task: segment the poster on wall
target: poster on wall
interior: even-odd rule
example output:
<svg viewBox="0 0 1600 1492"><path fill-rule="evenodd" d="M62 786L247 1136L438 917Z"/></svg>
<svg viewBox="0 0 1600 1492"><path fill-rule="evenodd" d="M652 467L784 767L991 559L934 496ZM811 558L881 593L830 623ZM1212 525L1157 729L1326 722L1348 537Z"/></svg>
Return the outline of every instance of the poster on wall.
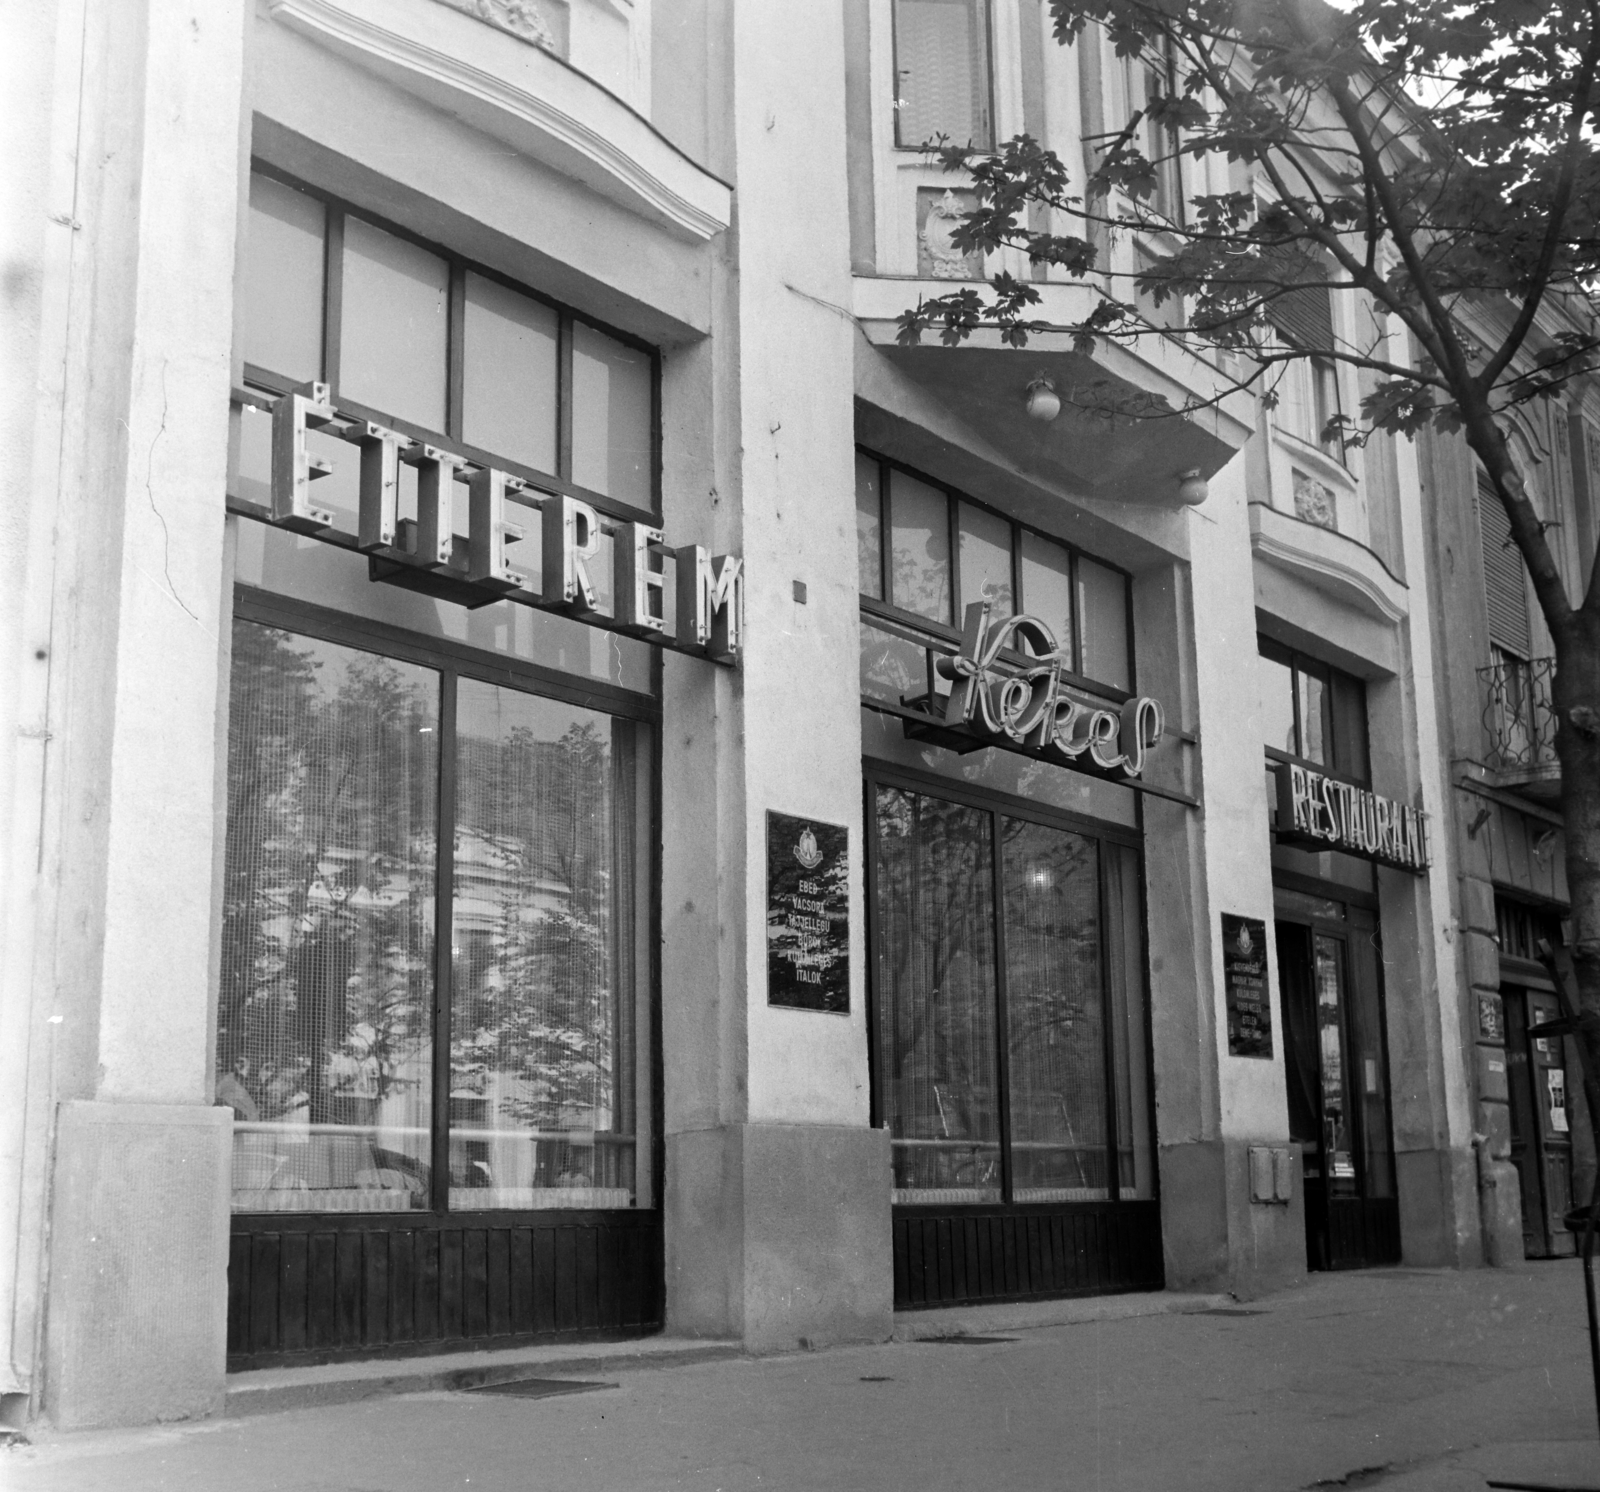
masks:
<svg viewBox="0 0 1600 1492"><path fill-rule="evenodd" d="M770 811L767 815L767 929L768 1005L835 1013L850 1012L848 834L845 827Z"/></svg>
<svg viewBox="0 0 1600 1492"><path fill-rule="evenodd" d="M1258 919L1221 914L1224 962L1224 980L1229 1056L1271 1059L1273 1052L1271 1018L1267 976L1265 923Z"/></svg>

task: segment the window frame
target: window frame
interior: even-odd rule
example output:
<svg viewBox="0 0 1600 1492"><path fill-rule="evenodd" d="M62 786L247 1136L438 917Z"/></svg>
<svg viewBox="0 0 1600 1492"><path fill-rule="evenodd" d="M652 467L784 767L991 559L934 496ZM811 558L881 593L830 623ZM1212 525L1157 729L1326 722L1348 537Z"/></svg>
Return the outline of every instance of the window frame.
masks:
<svg viewBox="0 0 1600 1492"><path fill-rule="evenodd" d="M1302 674L1318 676L1323 685L1323 733L1333 760L1323 763L1302 754L1263 743L1268 761L1298 764L1329 778L1365 788L1371 788L1371 728L1367 715L1366 681L1309 654L1296 650L1263 634L1257 634L1257 655L1290 669L1296 746L1304 750L1305 738L1302 716L1300 679ZM1341 760L1344 736L1337 718L1335 676L1359 688L1362 705L1361 734L1366 760L1353 766Z"/></svg>
<svg viewBox="0 0 1600 1492"><path fill-rule="evenodd" d="M882 600L857 591L861 613L903 631L907 628L957 644L962 638L959 509L962 502L1002 520L1011 529L1010 575L1013 615L1026 614L1022 570L1022 535L1028 532L1065 550L1069 559L1069 586L1072 610L1071 669L1063 669L1062 678L1087 692L1121 703L1136 696L1138 675L1131 571L1009 514L915 468L858 444L854 453L878 465L879 551L879 584ZM950 605L953 622L940 622L894 604L890 582L892 541L892 482L884 478L894 470L936 489L945 496L948 539L950 550ZM1128 688L1094 678L1082 671L1084 636L1080 606L1078 564L1081 557L1120 576L1124 582ZM1020 660L1020 655L1008 653L1004 656Z"/></svg>
<svg viewBox="0 0 1600 1492"><path fill-rule="evenodd" d="M475 463L515 475L544 491L576 497L611 517L660 525L662 496L662 360L659 348L459 252L258 158L252 158L249 174L263 176L321 203L325 213L322 277L321 381L328 385L336 407L373 420L421 442L446 444ZM445 430L432 430L342 396L339 388L344 220L349 215L443 260L448 270ZM465 442L461 435L466 281L470 272L553 310L558 318L556 439L558 472L546 472ZM650 358L650 506L644 507L578 485L571 480L573 416L573 324L580 323ZM273 396L304 386L269 369L241 360L246 387Z"/></svg>
<svg viewBox="0 0 1600 1492"><path fill-rule="evenodd" d="M421 1217L548 1221L567 1217L662 1212L664 1177L664 1113L661 1004L662 747L659 655L653 668L654 693L648 695L605 682L586 680L522 660L489 655L467 645L427 638L385 623L236 583L230 624L243 621L437 670L439 674L439 732L434 899L433 991L429 1020L431 1046L428 1206L395 1213L389 1226L414 1226ZM648 955L635 961L633 999L643 998L650 1017L648 1034L634 1028L635 1062L648 1076L649 1146L635 1148L637 1199L639 1168L648 1167L650 1204L622 1209L493 1209L472 1211L450 1207L450 1022L454 979L453 928L457 684L464 678L590 709L651 727L651 739L644 765L650 785L647 824L650 854L633 860L640 909L630 935L648 937ZM369 1214L332 1212L305 1215L320 1218L368 1218ZM280 1219L285 1215L230 1212L230 1217Z"/></svg>
<svg viewBox="0 0 1600 1492"><path fill-rule="evenodd" d="M982 35L983 51L981 73L985 93L984 108L987 135L985 140L974 139L971 143L979 150L993 150L998 136L995 102L994 29L993 0L968 0L977 19ZM891 66L892 70L890 108L893 149L900 152L924 153L926 141L903 143L901 134L900 51L900 29L897 22L898 0L890 0L889 11Z"/></svg>
<svg viewBox="0 0 1600 1492"><path fill-rule="evenodd" d="M888 1131L879 1082L880 923L878 908L879 844L875 796L879 786L930 796L985 813L989 817L995 966L996 1097L1001 1171L1000 1201L893 1203L895 1211L916 1215L995 1211L1026 1214L1060 1212L1063 1208L1158 1204L1161 1198L1158 1115L1156 1109L1147 873L1142 824L1126 827L870 757L863 759L866 979L870 1127ZM1014 1201L1010 1098L1010 1044L1001 820L1008 817L1090 838L1096 842L1099 955L1103 1033L1102 1067L1106 1116L1107 1196L1095 1202ZM1151 1153L1151 1196L1122 1198L1116 1081L1116 1047L1110 986L1110 941L1107 844L1134 850L1138 858L1138 908L1143 956L1137 975L1144 1027L1144 1088Z"/></svg>

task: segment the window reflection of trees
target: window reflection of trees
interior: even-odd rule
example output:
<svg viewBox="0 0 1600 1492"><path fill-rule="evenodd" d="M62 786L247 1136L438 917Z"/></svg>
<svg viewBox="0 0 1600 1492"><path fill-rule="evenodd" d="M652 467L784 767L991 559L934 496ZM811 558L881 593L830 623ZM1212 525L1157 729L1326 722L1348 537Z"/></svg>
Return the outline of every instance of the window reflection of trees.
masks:
<svg viewBox="0 0 1600 1492"><path fill-rule="evenodd" d="M237 1161L236 1187L248 1191L394 1192L420 1206L426 1190L425 1173L438 740L437 675L419 668L242 622L235 627L218 1043L219 1100L231 1103L239 1120L262 1128ZM326 1132L339 1126L353 1130L348 1143ZM358 1205L343 1194L326 1205Z"/></svg>

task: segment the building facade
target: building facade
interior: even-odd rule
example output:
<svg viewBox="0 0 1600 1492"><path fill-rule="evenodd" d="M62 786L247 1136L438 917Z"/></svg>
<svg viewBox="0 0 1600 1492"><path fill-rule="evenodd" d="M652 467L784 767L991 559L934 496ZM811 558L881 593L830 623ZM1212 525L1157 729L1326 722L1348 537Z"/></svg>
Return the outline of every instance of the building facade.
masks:
<svg viewBox="0 0 1600 1492"><path fill-rule="evenodd" d="M1307 367L1273 412L1237 394L1183 421L1106 420L1076 395L1097 386L1169 399L1218 390L1216 371L1165 341L1082 357L1067 336L901 347L895 318L921 295L984 272L950 243L961 192L914 146L931 134L1038 135L1069 160L1146 82L1096 34L1060 48L1037 0L867 0L799 7L635 0L65 0L29 11L12 63L25 78L7 244L19 336L7 346L4 650L4 940L0 1059L5 1413L74 1427L215 1413L230 1371L652 1330L738 1340L756 1352L888 1336L897 1309L1116 1290L1280 1288L1314 1268L1479 1262L1480 1040L1465 1018L1489 914L1454 821L1465 812L1451 629L1430 619L1429 576L1442 551L1437 452L1401 441L1330 452L1317 432L1363 391L1344 371ZM1043 278L1045 320L1081 317L1085 287ZM1219 190L1188 162L1163 191ZM1109 245L1123 274L1160 244Z"/></svg>

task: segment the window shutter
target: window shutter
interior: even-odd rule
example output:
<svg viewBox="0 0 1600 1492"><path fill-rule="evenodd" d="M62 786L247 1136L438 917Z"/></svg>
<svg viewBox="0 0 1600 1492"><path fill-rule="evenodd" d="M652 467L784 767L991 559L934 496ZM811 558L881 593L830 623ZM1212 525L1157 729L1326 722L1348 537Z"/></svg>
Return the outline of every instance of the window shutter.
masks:
<svg viewBox="0 0 1600 1492"><path fill-rule="evenodd" d="M1295 346L1308 351L1331 349L1333 345L1331 293L1326 287L1324 270L1313 257L1292 246L1285 245L1262 249L1262 257L1274 282L1304 283L1306 289L1277 293L1276 286L1263 288L1271 297L1265 309L1266 318Z"/></svg>
<svg viewBox="0 0 1600 1492"><path fill-rule="evenodd" d="M1511 537L1510 523L1503 506L1489 482L1481 476L1478 483L1477 502L1483 554L1485 591L1491 643L1524 660L1530 656L1530 624L1524 562Z"/></svg>

